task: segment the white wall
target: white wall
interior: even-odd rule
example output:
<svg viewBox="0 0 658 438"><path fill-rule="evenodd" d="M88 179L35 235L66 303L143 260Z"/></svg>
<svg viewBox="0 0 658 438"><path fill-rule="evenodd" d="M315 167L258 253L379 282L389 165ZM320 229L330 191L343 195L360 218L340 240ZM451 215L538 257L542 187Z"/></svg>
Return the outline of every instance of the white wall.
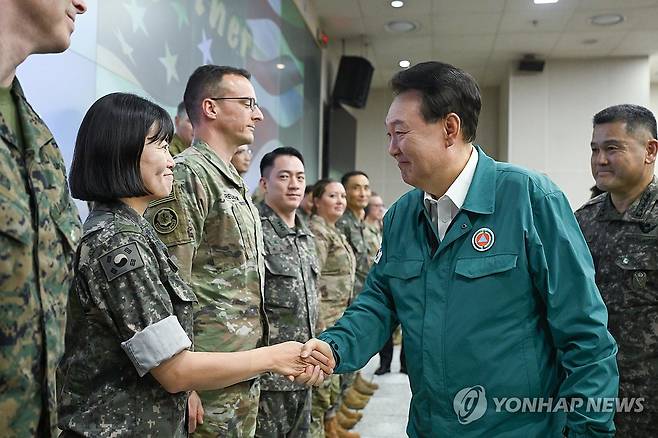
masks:
<svg viewBox="0 0 658 438"><path fill-rule="evenodd" d="M499 159L499 125L500 87L485 87L481 89L482 107L479 118L476 136L474 143L479 145L484 149L485 153L495 159Z"/></svg>
<svg viewBox="0 0 658 438"><path fill-rule="evenodd" d="M563 60L547 61L545 69L542 73L522 74L514 71L509 78L508 144L507 155L508 161L548 174L566 194L573 209L577 208L589 198L589 189L594 183L590 173L589 161L592 126L591 121L594 114L607 106L623 103L631 103L648 106L650 98L650 85L649 62L647 57L592 60Z"/></svg>
<svg viewBox="0 0 658 438"><path fill-rule="evenodd" d="M650 104L649 108L653 113L655 117L658 117L658 83L651 83L650 90Z"/></svg>

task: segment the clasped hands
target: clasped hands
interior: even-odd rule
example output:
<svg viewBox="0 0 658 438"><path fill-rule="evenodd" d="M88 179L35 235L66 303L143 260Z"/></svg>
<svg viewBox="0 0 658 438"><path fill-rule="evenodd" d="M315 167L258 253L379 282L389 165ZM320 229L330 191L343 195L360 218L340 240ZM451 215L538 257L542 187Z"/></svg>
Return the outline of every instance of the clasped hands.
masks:
<svg viewBox="0 0 658 438"><path fill-rule="evenodd" d="M327 376L332 374L336 365L331 347L326 342L313 338L308 341L304 344L292 341L272 346L274 348L279 348L283 354L275 359L275 366L273 371L277 373L285 376L291 381L309 386L318 386L322 384Z"/></svg>

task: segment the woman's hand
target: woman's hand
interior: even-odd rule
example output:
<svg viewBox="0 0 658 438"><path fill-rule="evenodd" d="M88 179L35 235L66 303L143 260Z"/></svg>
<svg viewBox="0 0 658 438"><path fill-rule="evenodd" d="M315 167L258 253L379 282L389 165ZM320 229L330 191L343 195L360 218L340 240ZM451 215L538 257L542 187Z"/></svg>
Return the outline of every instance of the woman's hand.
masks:
<svg viewBox="0 0 658 438"><path fill-rule="evenodd" d="M201 400L196 391L191 391L189 395L187 404L188 408L188 432L191 433L195 432L197 424L203 424L204 411Z"/></svg>

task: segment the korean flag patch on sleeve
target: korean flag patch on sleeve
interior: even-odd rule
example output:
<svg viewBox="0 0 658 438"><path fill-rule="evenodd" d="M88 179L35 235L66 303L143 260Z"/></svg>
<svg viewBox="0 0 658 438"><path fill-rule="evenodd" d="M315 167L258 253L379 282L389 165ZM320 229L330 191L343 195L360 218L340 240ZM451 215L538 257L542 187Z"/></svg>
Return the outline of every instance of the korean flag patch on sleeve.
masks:
<svg viewBox="0 0 658 438"><path fill-rule="evenodd" d="M120 276L126 273L144 266L143 260L136 243L133 242L115 249L103 255L99 259L100 263L108 281L111 281Z"/></svg>

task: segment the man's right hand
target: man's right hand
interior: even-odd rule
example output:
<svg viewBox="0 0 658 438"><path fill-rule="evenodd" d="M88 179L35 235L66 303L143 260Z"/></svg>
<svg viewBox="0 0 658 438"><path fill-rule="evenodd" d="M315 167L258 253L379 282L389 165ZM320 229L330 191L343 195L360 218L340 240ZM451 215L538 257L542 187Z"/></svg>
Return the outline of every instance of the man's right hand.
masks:
<svg viewBox="0 0 658 438"><path fill-rule="evenodd" d="M310 364L316 364L320 362L326 366L322 368L329 367L332 371L336 365L332 348L325 342L315 338L312 338L303 345L301 352L301 359ZM311 385L318 384L317 380L307 372L295 377L294 381L301 384Z"/></svg>

